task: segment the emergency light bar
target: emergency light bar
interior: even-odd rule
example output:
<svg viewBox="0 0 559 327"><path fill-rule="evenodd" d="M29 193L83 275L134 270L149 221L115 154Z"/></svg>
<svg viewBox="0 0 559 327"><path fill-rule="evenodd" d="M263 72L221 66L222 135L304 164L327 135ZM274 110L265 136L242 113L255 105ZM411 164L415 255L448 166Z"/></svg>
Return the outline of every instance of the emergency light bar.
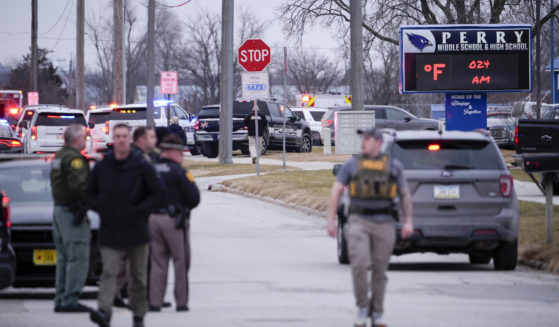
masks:
<svg viewBox="0 0 559 327"><path fill-rule="evenodd" d="M74 119L75 117L75 115L48 115L47 118L53 118L70 119Z"/></svg>
<svg viewBox="0 0 559 327"><path fill-rule="evenodd" d="M163 99L165 100L154 100L154 106L163 106L173 103L173 100L169 100Z"/></svg>

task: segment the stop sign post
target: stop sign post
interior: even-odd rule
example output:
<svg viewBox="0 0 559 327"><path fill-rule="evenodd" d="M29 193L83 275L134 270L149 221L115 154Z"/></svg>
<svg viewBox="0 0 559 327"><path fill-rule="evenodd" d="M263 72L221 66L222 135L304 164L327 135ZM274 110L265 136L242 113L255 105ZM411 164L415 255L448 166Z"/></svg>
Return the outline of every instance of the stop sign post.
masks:
<svg viewBox="0 0 559 327"><path fill-rule="evenodd" d="M271 53L270 48L263 40L259 39L249 39L244 42L238 49L238 62L246 71L251 72L258 72L263 70L270 64L271 58Z"/></svg>

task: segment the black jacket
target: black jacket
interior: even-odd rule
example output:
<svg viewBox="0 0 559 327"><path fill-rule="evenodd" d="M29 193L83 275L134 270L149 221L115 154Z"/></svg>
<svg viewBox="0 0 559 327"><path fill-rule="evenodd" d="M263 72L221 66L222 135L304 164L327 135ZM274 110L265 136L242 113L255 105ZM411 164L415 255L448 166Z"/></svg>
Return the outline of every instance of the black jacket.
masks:
<svg viewBox="0 0 559 327"><path fill-rule="evenodd" d="M177 124L172 124L169 126L169 130L180 137L183 143L183 145L186 145L187 140L185 131L184 131L183 127Z"/></svg>
<svg viewBox="0 0 559 327"><path fill-rule="evenodd" d="M154 208L158 207L164 192L164 187L156 175L155 169L145 159L139 151L132 149L128 157L121 161L116 160L114 152L110 151L100 162L95 165L87 184L87 192L92 202L90 207L99 213L101 222L98 237L100 246L117 247L123 247L140 245L149 243L150 237L148 226L148 219L151 212Z"/></svg>
<svg viewBox="0 0 559 327"><path fill-rule="evenodd" d="M162 181L166 189L166 192L160 208L165 210L170 205L175 205L179 204L186 208L191 209L197 206L200 201L200 193L191 175L187 171L174 161L165 158L161 158L154 166Z"/></svg>
<svg viewBox="0 0 559 327"><path fill-rule="evenodd" d="M255 128L255 114L254 112L245 116L244 122L244 126L248 126L248 131L247 131L249 136L255 136L256 129ZM266 117L260 113L258 113L260 119L258 119L258 133L259 137L262 137L264 132L264 128L266 127L267 123Z"/></svg>

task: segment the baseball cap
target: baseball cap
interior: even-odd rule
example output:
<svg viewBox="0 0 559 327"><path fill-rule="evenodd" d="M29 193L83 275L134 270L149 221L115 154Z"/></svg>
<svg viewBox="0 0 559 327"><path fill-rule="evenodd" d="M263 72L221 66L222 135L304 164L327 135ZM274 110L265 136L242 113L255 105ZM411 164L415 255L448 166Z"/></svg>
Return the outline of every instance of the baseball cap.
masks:
<svg viewBox="0 0 559 327"><path fill-rule="evenodd" d="M378 140L382 140L383 139L381 130L377 128L373 127L371 128L365 129L361 129L357 130L357 134L361 135L365 135L373 137Z"/></svg>
<svg viewBox="0 0 559 327"><path fill-rule="evenodd" d="M170 134L163 137L163 138L159 144L159 148L162 150L178 150L182 151L185 150L185 146L183 144L181 138L174 134Z"/></svg>

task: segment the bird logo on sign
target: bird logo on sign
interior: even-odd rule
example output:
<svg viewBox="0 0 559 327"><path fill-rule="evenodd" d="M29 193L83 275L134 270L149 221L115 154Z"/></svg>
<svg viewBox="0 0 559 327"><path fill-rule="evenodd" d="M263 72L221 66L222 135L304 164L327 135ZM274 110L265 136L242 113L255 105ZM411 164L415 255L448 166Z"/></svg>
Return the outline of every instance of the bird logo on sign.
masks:
<svg viewBox="0 0 559 327"><path fill-rule="evenodd" d="M408 39L412 44L414 46L421 51L422 51L428 46L433 46L429 40L423 36L411 33L406 33Z"/></svg>

